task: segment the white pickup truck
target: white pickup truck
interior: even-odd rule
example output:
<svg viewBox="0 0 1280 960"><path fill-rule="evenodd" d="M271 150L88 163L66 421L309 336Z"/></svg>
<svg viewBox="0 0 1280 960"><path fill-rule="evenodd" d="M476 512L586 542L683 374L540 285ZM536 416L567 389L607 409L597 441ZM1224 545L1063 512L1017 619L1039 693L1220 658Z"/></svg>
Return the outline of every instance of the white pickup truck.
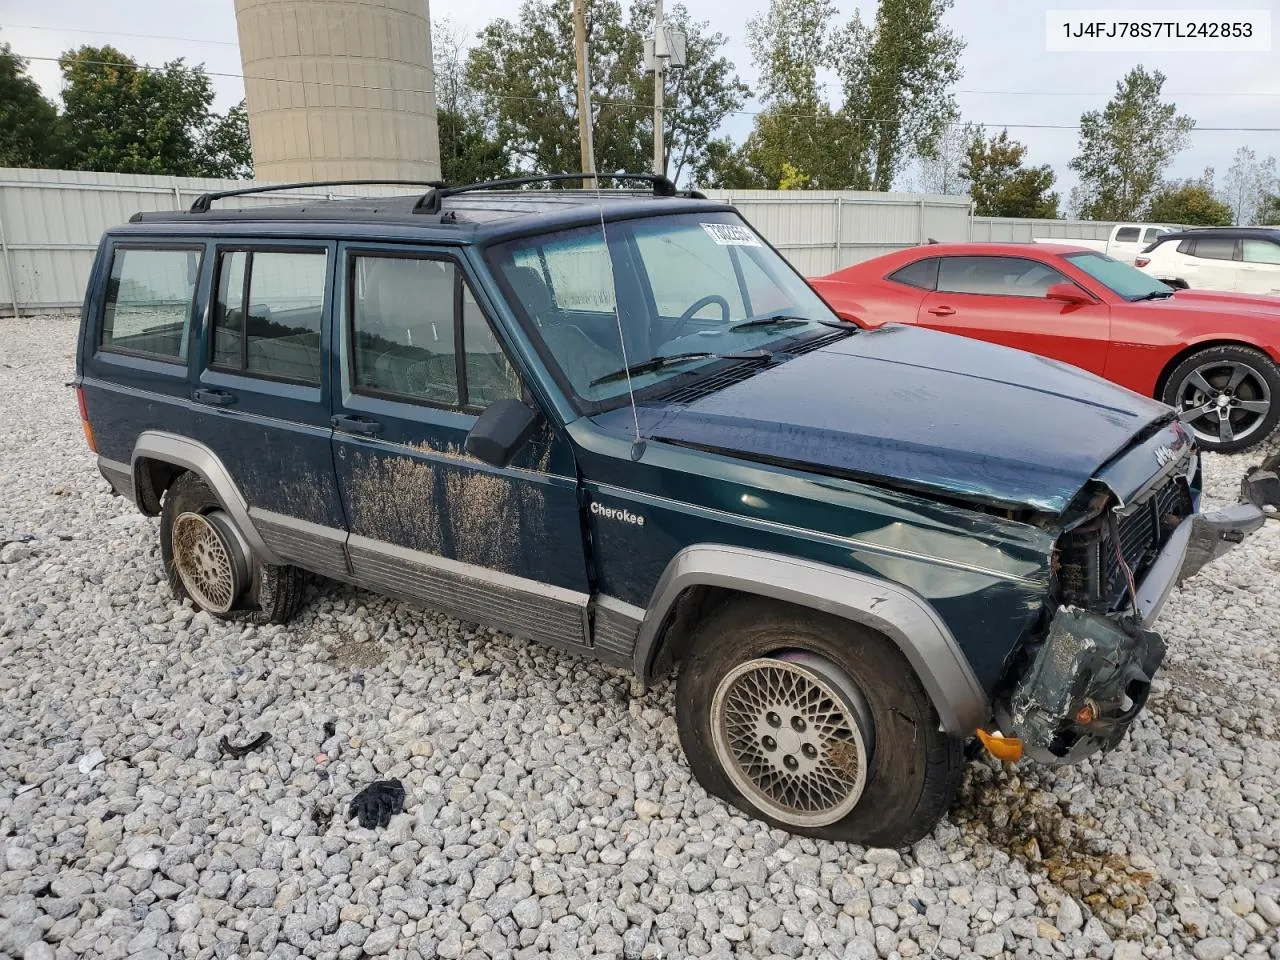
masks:
<svg viewBox="0 0 1280 960"><path fill-rule="evenodd" d="M1068 238L1038 237L1033 238L1033 242L1067 244L1092 248L1123 262L1130 263L1151 243L1155 242L1161 235L1177 230L1175 226L1135 223L1123 223L1114 225L1107 240L1099 240Z"/></svg>

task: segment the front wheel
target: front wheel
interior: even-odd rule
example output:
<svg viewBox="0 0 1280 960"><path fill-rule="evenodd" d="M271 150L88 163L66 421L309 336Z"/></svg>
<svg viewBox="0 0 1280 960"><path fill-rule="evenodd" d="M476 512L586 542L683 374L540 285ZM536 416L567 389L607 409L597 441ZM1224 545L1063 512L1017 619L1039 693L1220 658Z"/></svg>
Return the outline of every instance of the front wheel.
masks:
<svg viewBox="0 0 1280 960"><path fill-rule="evenodd" d="M1204 349L1191 355L1171 372L1163 392L1162 400L1177 410L1179 417L1194 433L1200 446L1209 451L1231 453L1250 448L1263 440L1271 433L1280 417L1280 370L1267 355L1251 347L1228 345Z"/></svg>
<svg viewBox="0 0 1280 960"><path fill-rule="evenodd" d="M691 651L680 668L677 721L682 744L695 775L706 789L752 816L794 833L873 846L901 846L927 835L950 805L963 768L960 742L941 731L936 713L916 675L900 652L882 635L832 616L759 597L731 603L715 612L698 627Z"/></svg>

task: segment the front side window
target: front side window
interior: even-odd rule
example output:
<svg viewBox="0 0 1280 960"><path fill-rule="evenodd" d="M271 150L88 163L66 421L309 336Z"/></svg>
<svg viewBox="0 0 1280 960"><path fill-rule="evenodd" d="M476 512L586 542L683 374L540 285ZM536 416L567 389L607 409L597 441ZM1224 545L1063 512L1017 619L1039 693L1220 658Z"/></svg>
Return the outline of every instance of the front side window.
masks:
<svg viewBox="0 0 1280 960"><path fill-rule="evenodd" d="M212 366L224 370L310 384L319 383L321 363L320 339L327 274L327 251L232 250L223 252L219 261L212 348Z"/></svg>
<svg viewBox="0 0 1280 960"><path fill-rule="evenodd" d="M1271 264L1280 264L1280 243L1266 240L1246 239L1242 242L1243 254L1243 260L1250 263Z"/></svg>
<svg viewBox="0 0 1280 960"><path fill-rule="evenodd" d="M974 256L970 257L943 257L939 266L937 289L943 292L1043 298L1049 286L1067 281L1059 272L1037 261L1016 257Z"/></svg>
<svg viewBox="0 0 1280 960"><path fill-rule="evenodd" d="M1196 238L1193 254L1196 258L1223 260L1233 260L1235 253L1236 242L1233 238L1215 237L1209 238Z"/></svg>
<svg viewBox="0 0 1280 960"><path fill-rule="evenodd" d="M154 356L162 359L185 360L195 290L199 275L202 252L200 248L151 249L122 247L114 250L102 319L101 345L105 350Z"/></svg>
<svg viewBox="0 0 1280 960"><path fill-rule="evenodd" d="M352 384L355 391L447 407L484 407L495 400L520 397L519 381L455 261L431 258L354 255L350 262L352 370Z"/></svg>
<svg viewBox="0 0 1280 960"><path fill-rule="evenodd" d="M605 408L622 399L628 388L625 368L648 365L630 378L634 390L641 391L716 363L720 355L770 349L774 343L827 331L822 325L841 326L839 319L775 251L733 213L709 212L613 221L494 245L486 255L531 330L573 394L590 405Z"/></svg>

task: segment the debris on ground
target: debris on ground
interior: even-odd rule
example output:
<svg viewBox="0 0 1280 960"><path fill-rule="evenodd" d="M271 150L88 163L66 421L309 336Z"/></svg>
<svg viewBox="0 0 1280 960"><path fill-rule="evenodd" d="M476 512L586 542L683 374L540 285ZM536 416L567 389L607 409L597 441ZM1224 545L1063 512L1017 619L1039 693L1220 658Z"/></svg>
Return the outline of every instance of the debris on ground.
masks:
<svg viewBox="0 0 1280 960"><path fill-rule="evenodd" d="M1241 501L1251 503L1269 513L1273 514L1280 510L1280 455L1269 458L1261 464L1247 469L1241 483Z"/></svg>
<svg viewBox="0 0 1280 960"><path fill-rule="evenodd" d="M358 817L361 827L368 829L387 826L392 816L403 812L405 797L405 791L400 780L380 780L368 786L353 798L348 810L348 819Z"/></svg>
<svg viewBox="0 0 1280 960"><path fill-rule="evenodd" d="M219 741L219 748L223 755L229 756L235 759L239 759L266 746L272 738L270 733L264 731L250 741L241 745L232 744L227 737L223 736Z"/></svg>
<svg viewBox="0 0 1280 960"><path fill-rule="evenodd" d="M103 752L99 749L96 749L80 758L77 765L80 773L87 774L100 764L104 762L106 758Z"/></svg>

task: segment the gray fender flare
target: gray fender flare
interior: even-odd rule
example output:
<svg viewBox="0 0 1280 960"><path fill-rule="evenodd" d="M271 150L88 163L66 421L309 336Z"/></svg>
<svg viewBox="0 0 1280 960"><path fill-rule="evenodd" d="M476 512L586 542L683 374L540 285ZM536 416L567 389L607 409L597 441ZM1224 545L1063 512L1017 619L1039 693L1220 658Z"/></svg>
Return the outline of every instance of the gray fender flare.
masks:
<svg viewBox="0 0 1280 960"><path fill-rule="evenodd" d="M282 562L265 544L250 518L248 504L229 472L215 453L206 446L188 438L161 431L145 431L138 437L132 454L131 469L135 492L139 489L139 460L152 459L189 469L201 477L242 534L251 549L260 559L269 564L278 565Z"/></svg>
<svg viewBox="0 0 1280 960"><path fill-rule="evenodd" d="M685 547L669 563L656 586L637 636L634 665L637 676L647 677L657 650L660 628L680 593L691 586L723 587L819 610L863 625L884 634L899 648L919 677L937 711L943 728L950 734L967 737L992 718L991 705L968 660L944 622L926 600L912 590L890 581L811 561L727 545L704 544Z"/></svg>

